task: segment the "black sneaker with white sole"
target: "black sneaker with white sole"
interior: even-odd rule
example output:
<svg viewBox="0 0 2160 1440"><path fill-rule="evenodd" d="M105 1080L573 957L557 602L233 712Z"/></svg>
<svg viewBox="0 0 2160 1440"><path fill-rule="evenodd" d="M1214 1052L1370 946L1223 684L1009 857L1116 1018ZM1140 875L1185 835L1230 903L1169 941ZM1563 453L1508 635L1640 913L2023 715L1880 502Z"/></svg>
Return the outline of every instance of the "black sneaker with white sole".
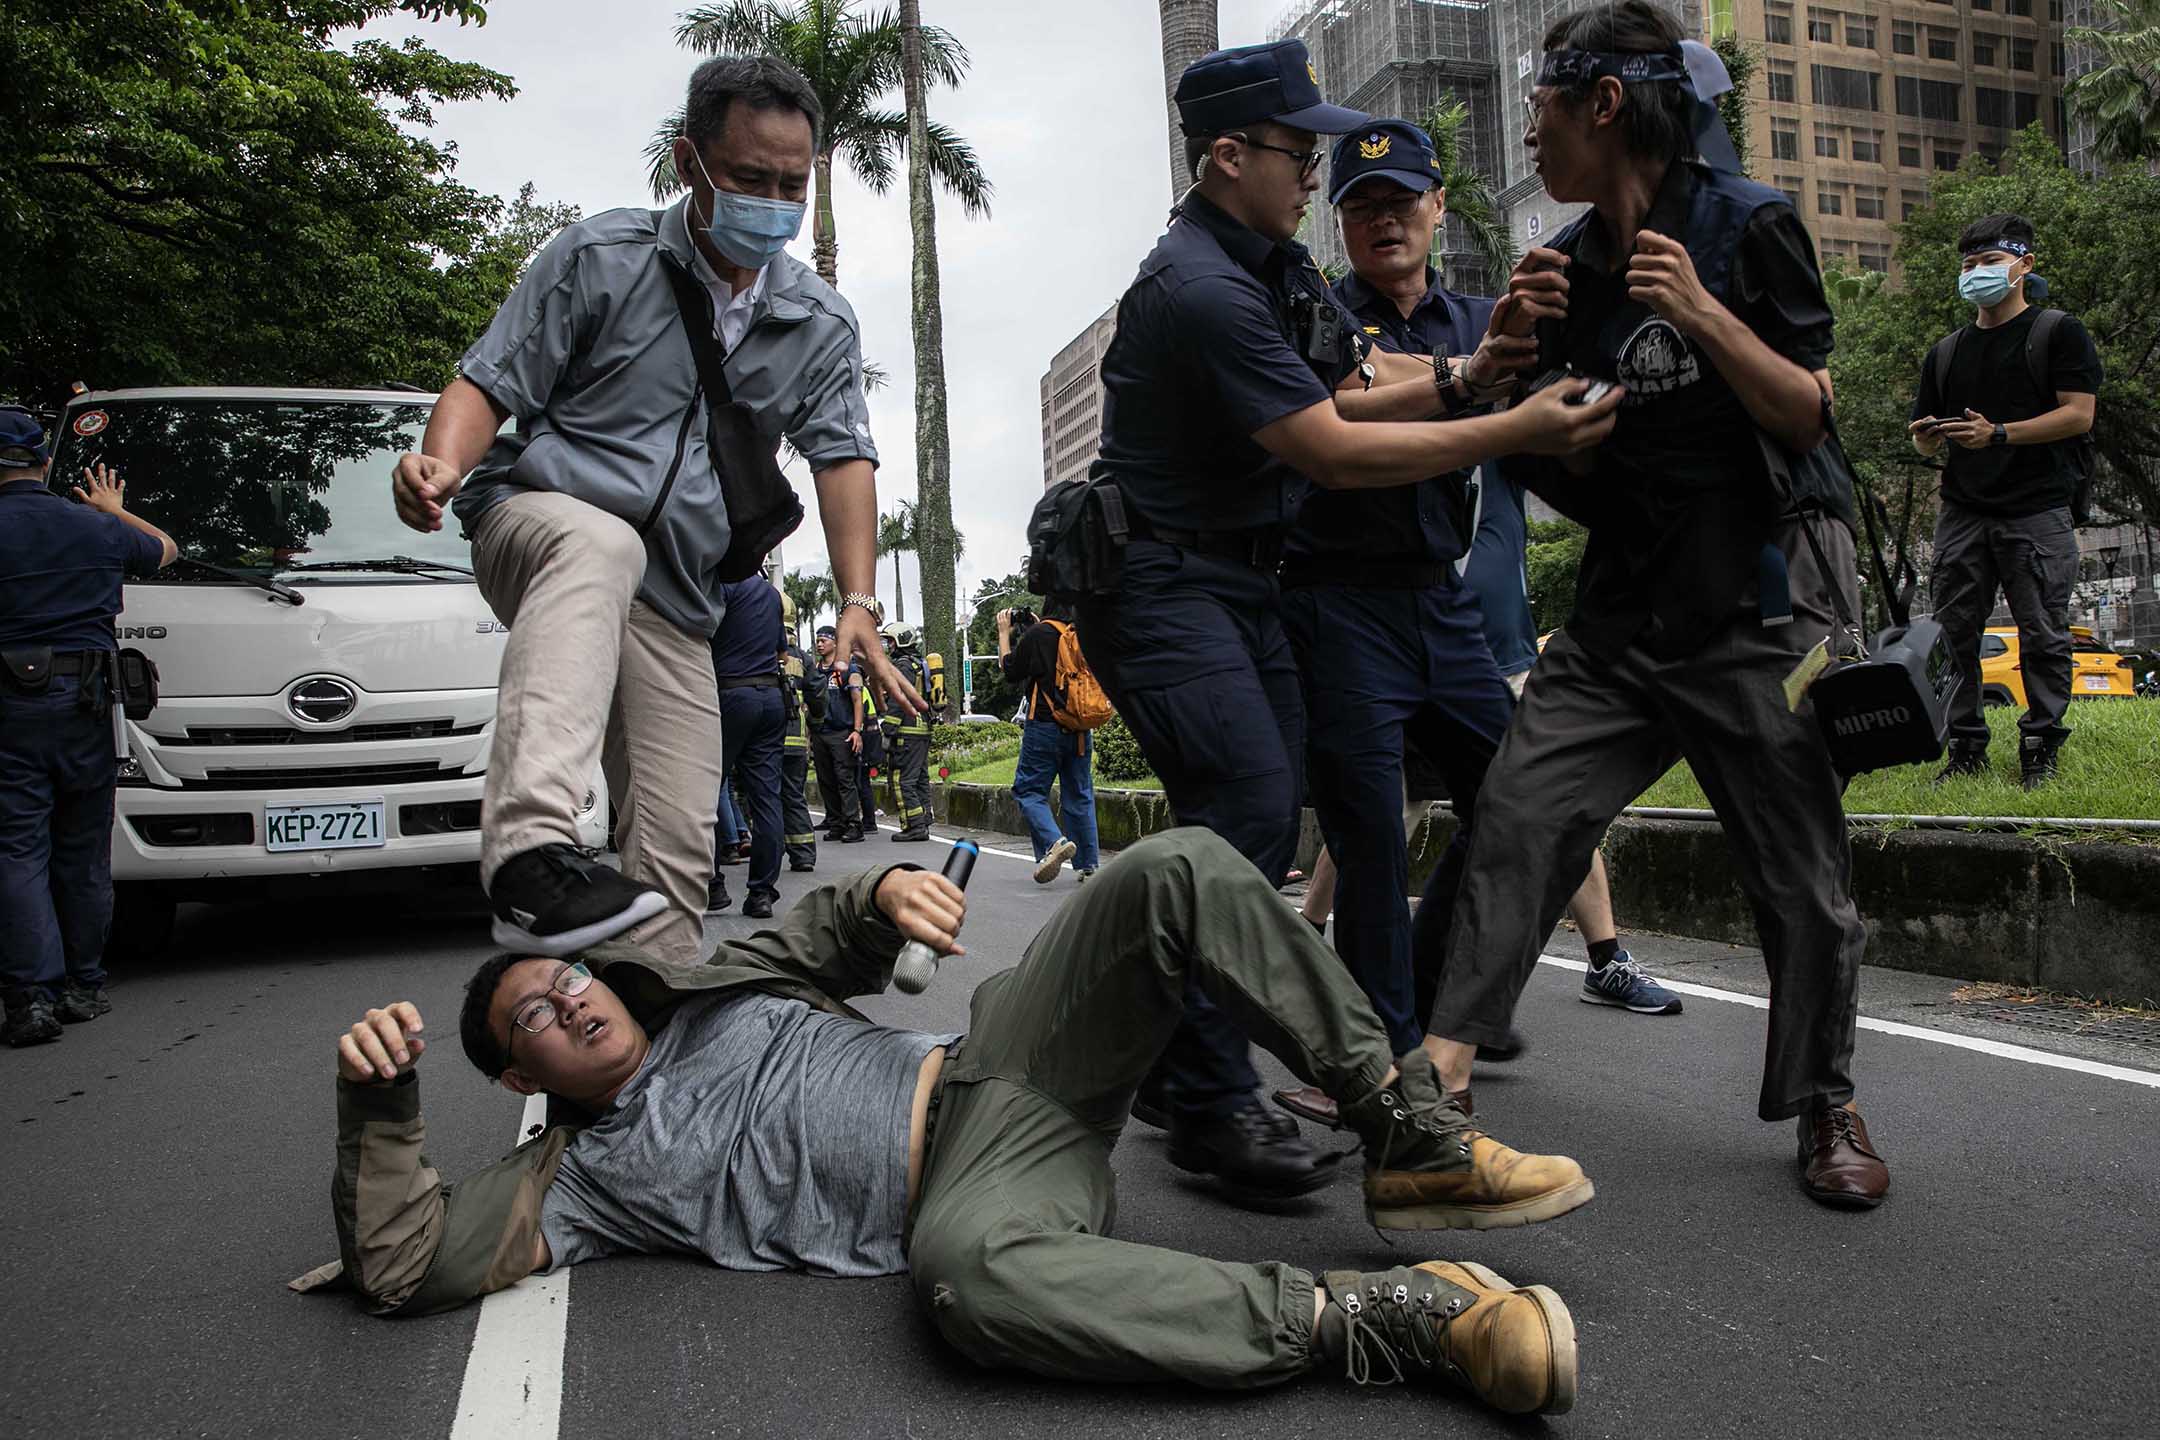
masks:
<svg viewBox="0 0 2160 1440"><path fill-rule="evenodd" d="M560 958L616 936L665 911L669 903L659 891L628 879L569 844L544 845L511 857L497 871L488 892L496 915L491 932L494 943L521 954Z"/></svg>

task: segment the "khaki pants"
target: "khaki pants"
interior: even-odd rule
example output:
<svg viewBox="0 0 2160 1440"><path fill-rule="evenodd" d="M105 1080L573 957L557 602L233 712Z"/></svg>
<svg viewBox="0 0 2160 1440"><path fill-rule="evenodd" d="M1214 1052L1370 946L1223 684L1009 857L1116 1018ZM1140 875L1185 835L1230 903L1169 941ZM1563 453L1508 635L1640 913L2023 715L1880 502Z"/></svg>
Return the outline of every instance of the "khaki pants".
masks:
<svg viewBox="0 0 2160 1440"><path fill-rule="evenodd" d="M496 724L484 793L481 877L488 884L504 860L539 845L576 843L575 813L597 759L619 813L616 834L623 872L665 894L672 907L626 937L680 964L701 960L703 911L713 867L713 804L722 776L717 692L708 640L680 629L636 598L647 555L632 526L572 496L528 491L486 510L473 537L474 568L482 594L511 632L501 666Z"/></svg>
<svg viewBox="0 0 2160 1440"><path fill-rule="evenodd" d="M1190 985L1303 1080L1348 1103L1374 1091L1390 1063L1386 1030L1336 958L1245 858L1214 832L1188 825L1137 843L1049 919L1018 967L986 979L972 994L970 1030L945 1070L910 1237L909 1264L915 1287L941 1336L975 1362L1070 1379L1142 1382L1181 1380L1219 1388L1251 1388L1287 1381L1312 1369L1313 1273L1279 1261L1236 1264L1111 1239L1116 1207L1111 1155L1137 1087L1179 1025Z"/></svg>

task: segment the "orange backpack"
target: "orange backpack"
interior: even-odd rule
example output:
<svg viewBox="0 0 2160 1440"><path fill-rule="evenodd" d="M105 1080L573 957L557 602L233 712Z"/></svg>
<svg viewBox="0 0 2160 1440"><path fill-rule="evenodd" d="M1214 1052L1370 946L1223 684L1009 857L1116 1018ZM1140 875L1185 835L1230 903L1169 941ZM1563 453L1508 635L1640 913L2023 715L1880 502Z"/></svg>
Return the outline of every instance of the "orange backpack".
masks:
<svg viewBox="0 0 2160 1440"><path fill-rule="evenodd" d="M1088 732L1103 725L1114 716L1115 711L1086 661L1075 630L1067 623L1045 620L1038 623L1053 627L1058 637L1056 676L1046 694L1056 723L1063 729L1074 732Z"/></svg>

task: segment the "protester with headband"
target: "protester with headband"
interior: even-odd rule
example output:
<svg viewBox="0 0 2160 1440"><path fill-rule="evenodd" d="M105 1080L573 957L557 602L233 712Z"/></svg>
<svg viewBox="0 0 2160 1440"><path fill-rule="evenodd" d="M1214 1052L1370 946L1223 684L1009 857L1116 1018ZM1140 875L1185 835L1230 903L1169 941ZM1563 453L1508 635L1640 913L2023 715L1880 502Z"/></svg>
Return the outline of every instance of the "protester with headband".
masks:
<svg viewBox="0 0 2160 1440"><path fill-rule="evenodd" d="M1444 1087L1467 1087L1475 1046L1504 1039L1519 994L1606 825L1676 760L1686 758L1724 823L1739 880L1755 912L1773 989L1759 1115L1797 1121L1803 1188L1824 1203L1870 1206L1884 1197L1889 1177L1851 1103L1857 972L1866 934L1852 903L1841 785L1809 705L1789 706L1782 682L1831 635L1836 607L1857 611L1849 494L1825 493L1797 506L1771 482L1770 455L1813 451L1826 436L1832 323L1809 238L1783 194L1741 178L1714 105L1729 82L1712 52L1687 41L1664 11L1630 0L1564 17L1547 33L1524 136L1550 195L1594 209L1525 259L1509 283L1523 329L1535 324L1543 372L1591 375L1626 388L1616 429L1592 454L1519 464L1526 484L1589 528L1573 619L1550 643L1486 780L1431 1028Z"/></svg>
<svg viewBox="0 0 2160 1440"><path fill-rule="evenodd" d="M1975 221L1960 234L1958 293L1977 310L1975 321L1938 341L1921 370L1909 430L1921 455L1944 457L1931 583L1934 611L1955 656L1962 681L1952 700L1950 752L1939 780L1986 773L1989 730L1983 717L1979 645L1998 590L2005 591L2018 628L2027 710L2020 723L2020 780L2030 789L2051 779L2068 729L2064 724L2073 666L2068 604L2080 557L2072 519L2080 466L2077 441L2092 431L2102 364L2089 334L2075 317L2027 303L2042 296L2030 223L2016 214L1994 214Z"/></svg>

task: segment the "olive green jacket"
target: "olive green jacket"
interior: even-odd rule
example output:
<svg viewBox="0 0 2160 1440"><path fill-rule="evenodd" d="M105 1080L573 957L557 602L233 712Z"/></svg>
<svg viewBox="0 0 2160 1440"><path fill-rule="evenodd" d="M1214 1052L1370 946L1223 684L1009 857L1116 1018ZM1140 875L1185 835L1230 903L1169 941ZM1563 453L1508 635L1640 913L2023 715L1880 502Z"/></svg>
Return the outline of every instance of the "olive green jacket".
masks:
<svg viewBox="0 0 2160 1440"><path fill-rule="evenodd" d="M334 1285L352 1288L377 1315L416 1315L441 1311L511 1285L531 1272L543 1196L553 1181L562 1153L578 1133L581 1113L551 1097L548 1127L496 1163L455 1184L446 1183L426 1158L417 1073L409 1069L393 1083L356 1085L339 1078L337 1160L331 1195L342 1257L290 1282L302 1293ZM821 1010L861 1018L844 1001L886 989L903 937L873 902L877 885L894 865L814 890L793 907L779 927L723 942L709 964L675 965L632 945L608 942L580 955L620 997L631 1015L651 1031L689 995L734 990L755 990L801 1000Z"/></svg>

